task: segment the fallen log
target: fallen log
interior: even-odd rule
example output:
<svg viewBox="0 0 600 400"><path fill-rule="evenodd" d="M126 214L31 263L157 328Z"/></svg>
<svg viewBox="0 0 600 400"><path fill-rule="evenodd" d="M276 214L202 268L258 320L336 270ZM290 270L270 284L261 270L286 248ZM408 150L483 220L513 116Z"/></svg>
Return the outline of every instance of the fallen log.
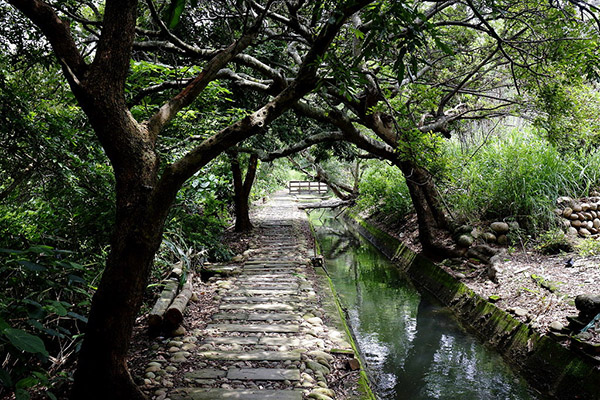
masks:
<svg viewBox="0 0 600 400"><path fill-rule="evenodd" d="M328 200L317 203L305 204L298 206L299 209L309 209L330 208L334 208L342 206L349 206L354 204L354 200Z"/></svg>
<svg viewBox="0 0 600 400"><path fill-rule="evenodd" d="M163 321L163 317L169 306L171 304L177 293L178 285L178 281L173 279L169 279L166 283L164 288L159 298L156 302L154 306L148 316L148 324L151 329L159 329L162 325Z"/></svg>
<svg viewBox="0 0 600 400"><path fill-rule="evenodd" d="M183 261L180 261L173 265L173 268L169 276L171 278L175 278L178 280L180 279L182 274L183 274Z"/></svg>
<svg viewBox="0 0 600 400"><path fill-rule="evenodd" d="M168 308L165 314L165 318L168 322L174 326L179 325L183 320L183 315L185 308L193 294L193 273L189 272L188 273L186 281L184 285L179 293Z"/></svg>

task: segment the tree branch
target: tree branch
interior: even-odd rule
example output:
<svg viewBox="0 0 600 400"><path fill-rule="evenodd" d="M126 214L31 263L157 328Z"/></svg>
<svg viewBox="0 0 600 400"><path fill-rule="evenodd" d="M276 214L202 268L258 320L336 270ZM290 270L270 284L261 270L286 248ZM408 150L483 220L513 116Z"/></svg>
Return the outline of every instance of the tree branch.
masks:
<svg viewBox="0 0 600 400"><path fill-rule="evenodd" d="M267 162L275 160L275 159L289 156L314 145L320 143L332 141L340 141L344 139L344 135L339 131L337 132L330 132L322 133L310 136L291 146L286 148L277 150L267 154L264 154L260 157L262 161Z"/></svg>
<svg viewBox="0 0 600 400"><path fill-rule="evenodd" d="M129 70L134 38L137 14L137 0L106 0L102 30L95 56L91 66L94 75L89 79L94 82L103 81L107 84L102 86L103 96L107 93L113 93L117 96L122 97L125 83Z"/></svg>
<svg viewBox="0 0 600 400"><path fill-rule="evenodd" d="M18 9L38 27L49 41L71 85L76 84L78 87L80 82L83 79L88 67L80 53L70 32L69 25L58 17L54 9L46 3L40 0L8 0L8 2Z"/></svg>
<svg viewBox="0 0 600 400"><path fill-rule="evenodd" d="M224 129L207 139L180 159L166 168L155 190L163 192L168 196L173 196L184 182L197 171L225 150L258 133L268 124L281 115L301 98L316 87L319 62L327 50L348 17L372 1L370 0L360 0L349 2L334 11L321 30L303 61L295 80L273 99L260 109Z"/></svg>
<svg viewBox="0 0 600 400"><path fill-rule="evenodd" d="M180 110L192 103L195 98L206 88L209 83L215 79L220 69L233 59L233 57L248 47L259 33L256 25L256 29L251 30L218 54L210 60L199 75L189 82L185 89L165 104L145 123L152 138L156 138L164 126L173 119Z"/></svg>

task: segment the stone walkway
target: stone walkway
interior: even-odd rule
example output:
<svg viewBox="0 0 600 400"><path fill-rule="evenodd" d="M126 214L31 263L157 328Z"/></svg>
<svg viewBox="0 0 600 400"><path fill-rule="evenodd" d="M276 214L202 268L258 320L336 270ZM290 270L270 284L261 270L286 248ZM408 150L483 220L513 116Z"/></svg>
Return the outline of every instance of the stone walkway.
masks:
<svg viewBox="0 0 600 400"><path fill-rule="evenodd" d="M336 308L332 304L329 289L315 273L309 262L309 246L303 230L306 226L306 215L298 210L292 197L279 193L259 210L253 222L256 226L250 249L244 253L244 260L240 264L219 266L220 271L226 270L230 275L212 277L207 284L217 288L218 309L204 329L197 329L179 338L160 342L169 358L157 359L147 364L145 372L146 381L153 389L153 398L159 400L206 400L229 399L258 400L268 399L287 400L315 399L326 400L336 399L335 387L341 387L339 381L347 378L356 381L356 366L339 320L335 321Z"/></svg>

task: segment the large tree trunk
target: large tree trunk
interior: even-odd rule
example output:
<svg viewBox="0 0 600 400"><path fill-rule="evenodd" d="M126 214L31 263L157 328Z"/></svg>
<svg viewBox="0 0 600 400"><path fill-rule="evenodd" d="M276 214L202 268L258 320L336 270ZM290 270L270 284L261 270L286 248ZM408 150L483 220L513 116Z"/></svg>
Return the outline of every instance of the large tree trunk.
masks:
<svg viewBox="0 0 600 400"><path fill-rule="evenodd" d="M234 200L236 221L234 230L237 232L243 232L250 231L253 227L249 215L249 199L250 193L256 174L258 163L258 156L254 154L250 156L246 173L244 180L242 182L242 174L239 159L237 152L230 155L234 187Z"/></svg>
<svg viewBox="0 0 600 400"><path fill-rule="evenodd" d="M367 5L371 0L358 0L340 5L315 36L294 80L263 107L205 140L198 146L164 169L159 180L159 161L154 147L161 131L182 108L189 106L227 64L255 40L263 24L264 13L257 19L255 24L229 46L216 54L183 90L160 107L150 119L141 123L135 120L125 102L125 83L129 71L137 18L138 0L106 0L101 32L92 62L88 63L71 34L69 21L63 21L51 5L41 0L8 0L11 4L22 11L42 32L52 46L74 95L88 117L114 169L116 181L117 210L110 252L100 285L93 299L85 338L79 358L72 395L75 400L91 399L134 400L145 398L132 380L125 363L135 318L142 301L154 255L160 245L164 223L176 194L184 182L207 163L232 146L258 133L316 86L319 62L348 17ZM250 187L253 177L247 181Z"/></svg>
<svg viewBox="0 0 600 400"><path fill-rule="evenodd" d="M121 140L105 145L115 171L117 200L115 224L105 271L93 299L83 344L79 357L72 395L72 400L95 399L145 399L133 381L127 369L127 356L135 319L140 308L155 254L161 242L164 224L169 209L174 200L174 192L159 191L157 183L159 161L154 149L154 142L150 140L146 130L122 113L114 115L108 106L87 112L102 141L109 132Z"/></svg>
<svg viewBox="0 0 600 400"><path fill-rule="evenodd" d="M425 253L434 258L439 259L446 258L454 254L453 251L443 244L440 239L444 238L449 228L448 221L442 207L441 201L438 196L432 176L426 169L419 167L408 161L402 161L396 165L401 169L406 180L410 195L417 214L419 233L419 239Z"/></svg>

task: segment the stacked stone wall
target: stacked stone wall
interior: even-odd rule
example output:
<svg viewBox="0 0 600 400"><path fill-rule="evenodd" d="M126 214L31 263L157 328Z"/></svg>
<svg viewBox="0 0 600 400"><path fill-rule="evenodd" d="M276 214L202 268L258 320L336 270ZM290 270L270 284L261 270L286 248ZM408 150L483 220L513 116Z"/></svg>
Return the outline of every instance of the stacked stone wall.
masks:
<svg viewBox="0 0 600 400"><path fill-rule="evenodd" d="M572 236L589 237L598 237L600 234L600 197L592 197L585 199L573 199L569 197L560 197L557 201L557 207L555 212L560 219L562 225L566 232Z"/></svg>

